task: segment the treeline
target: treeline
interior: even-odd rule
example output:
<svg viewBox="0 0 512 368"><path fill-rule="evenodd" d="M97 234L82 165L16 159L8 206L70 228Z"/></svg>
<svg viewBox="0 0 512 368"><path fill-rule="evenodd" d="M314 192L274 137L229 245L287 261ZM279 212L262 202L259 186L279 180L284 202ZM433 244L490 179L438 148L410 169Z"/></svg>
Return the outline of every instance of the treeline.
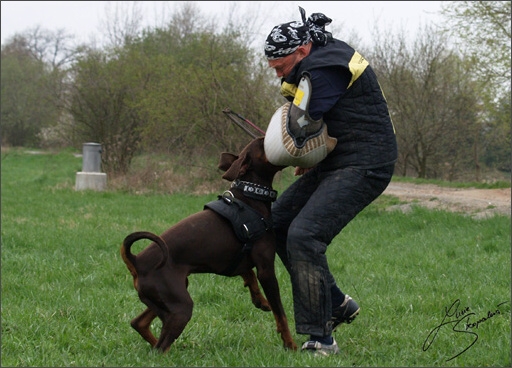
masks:
<svg viewBox="0 0 512 368"><path fill-rule="evenodd" d="M1 117L2 145L49 148L70 146L78 148L85 142L97 142L103 145L103 170L112 175L122 175L128 171L135 155L145 153L185 157L191 161L218 155L221 150L236 151L247 142L247 135L228 121L222 110L227 106L265 129L274 111L285 101L278 94L278 81L264 59L262 49L251 47L250 30L242 23L230 23L220 29L202 15L193 2L179 9L164 26L140 30L131 23L114 27L111 43L100 47L89 45L72 45L72 37L61 31L54 32L37 28L14 36L1 49ZM464 50L452 39L458 39L433 25L421 29L412 43L404 33L391 34L377 30L371 46L353 44L373 65L389 103L399 143L398 175L426 178L483 180L486 170L493 169L510 172L510 1L488 1L483 2L450 2L444 10L446 17L454 21L467 17L463 7L486 6L487 13L480 11L471 15L487 25L487 33L493 26L492 40L480 54L471 49L466 39ZM496 55L493 66L486 60L491 52Z"/></svg>

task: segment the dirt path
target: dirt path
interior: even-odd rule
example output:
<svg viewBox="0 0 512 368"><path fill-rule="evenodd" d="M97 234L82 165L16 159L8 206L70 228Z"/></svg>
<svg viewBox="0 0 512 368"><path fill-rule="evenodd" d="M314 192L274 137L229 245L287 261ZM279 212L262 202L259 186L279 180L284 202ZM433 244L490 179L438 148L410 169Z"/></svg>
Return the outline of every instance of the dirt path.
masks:
<svg viewBox="0 0 512 368"><path fill-rule="evenodd" d="M396 196L401 200L408 203L392 207L395 209L398 207L403 211L409 211L412 203L430 208L435 208L457 212L464 212L474 217L479 218L500 214L511 215L511 189L459 189L442 187L428 184L394 183L390 183L384 194Z"/></svg>

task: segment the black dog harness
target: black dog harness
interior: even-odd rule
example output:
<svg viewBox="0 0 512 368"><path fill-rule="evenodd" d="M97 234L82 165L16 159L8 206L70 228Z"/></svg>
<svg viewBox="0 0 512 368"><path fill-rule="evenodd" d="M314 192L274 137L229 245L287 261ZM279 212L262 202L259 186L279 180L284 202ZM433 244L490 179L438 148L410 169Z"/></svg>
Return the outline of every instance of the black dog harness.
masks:
<svg viewBox="0 0 512 368"><path fill-rule="evenodd" d="M272 222L271 218L265 218L258 212L248 205L234 197L230 191L225 191L217 200L207 203L203 208L212 210L230 221L237 238L244 243L242 250L229 266L226 269L222 274L231 275L245 255L249 253L252 248L253 241L258 239L264 235L266 231L272 229ZM243 190L247 196L258 199L275 200L277 193L273 190L251 183L238 181L233 182L232 187L237 187Z"/></svg>

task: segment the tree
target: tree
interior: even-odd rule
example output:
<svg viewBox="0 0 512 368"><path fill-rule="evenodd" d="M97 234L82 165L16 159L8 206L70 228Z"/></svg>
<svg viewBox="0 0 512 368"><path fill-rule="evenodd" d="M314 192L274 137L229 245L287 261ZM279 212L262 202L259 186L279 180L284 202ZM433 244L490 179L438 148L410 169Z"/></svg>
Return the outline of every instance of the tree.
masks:
<svg viewBox="0 0 512 368"><path fill-rule="evenodd" d="M511 71L511 47L512 35L511 31L512 1L450 1L443 2L441 14L446 18L444 31L452 36L458 50L475 61L475 70L486 79L492 81L501 91L505 85L510 89Z"/></svg>
<svg viewBox="0 0 512 368"><path fill-rule="evenodd" d="M510 173L511 167L510 163L511 129L510 123L511 77L511 42L512 38L511 31L511 1L451 1L443 5L442 12L446 19L444 31L453 36L455 47L468 63L468 72L472 74L479 84L478 89L482 104L482 108L480 120L482 125L481 144L481 158L487 164Z"/></svg>
<svg viewBox="0 0 512 368"><path fill-rule="evenodd" d="M207 32L188 34L179 39L172 30L151 34L143 41L148 59L147 64L151 69L149 84L140 108L144 110L149 123L143 131L143 141L146 148L152 147L167 152L172 151L196 155L200 152L237 149L246 140L241 138L242 132L231 125L222 110L227 107L243 114L260 123L267 124L276 106L269 88L266 70L257 66L249 49L238 39L236 34L215 34ZM172 45L170 51L163 45Z"/></svg>
<svg viewBox="0 0 512 368"><path fill-rule="evenodd" d="M67 70L72 63L77 54L81 53L81 48L72 44L73 37L61 30L54 32L36 27L19 34L14 34L2 48L2 126L4 143L16 145L42 145L44 140L42 132L56 126L61 120L68 85Z"/></svg>
<svg viewBox="0 0 512 368"><path fill-rule="evenodd" d="M101 28L104 32L104 36L108 43L108 47L113 48L121 48L130 40L136 38L140 33L142 29L142 22L143 20L141 7L141 3L137 1L124 2L114 1L116 2L107 1L105 4L105 17L102 21Z"/></svg>
<svg viewBox="0 0 512 368"><path fill-rule="evenodd" d="M390 110L397 134L399 157L396 170L402 175L414 174L421 178L435 178L442 177L453 180L458 172L468 168L469 163L475 164L474 148L478 141L478 132L477 115L478 101L473 82L468 75L463 61L448 49L446 39L428 27L418 32L418 37L410 46L404 32L393 35L387 34L384 40L378 33L375 50L369 57L377 73L389 104Z"/></svg>
<svg viewBox="0 0 512 368"><path fill-rule="evenodd" d="M84 141L94 141L102 144L103 148L102 161L104 171L113 175L126 173L132 158L138 147L141 127L144 123L144 117L140 115L135 105L141 92L144 88L145 80L139 77L140 65L135 63L133 59L119 55L110 56L104 52L91 49L84 57L79 60L73 68L74 80L71 92L69 110L75 121L77 135Z"/></svg>
<svg viewBox="0 0 512 368"><path fill-rule="evenodd" d="M80 53L81 49L79 46L74 44L74 37L62 29L54 31L48 30L37 26L27 30L21 34L15 34L12 39L12 43L23 43L28 52L34 59L47 65L50 71L61 70L66 68L73 62L76 55Z"/></svg>
<svg viewBox="0 0 512 368"><path fill-rule="evenodd" d="M259 67L250 48L246 45L235 27L228 27L217 34L212 24L200 21L200 16L193 13L194 7L189 4L173 16L172 20L165 28L145 29L138 37L126 38L122 47L112 47L106 50L89 50L73 67L73 83L70 111L76 121L78 134L83 140L95 140L104 146L103 157L104 170L111 174L125 174L135 153L139 149L149 152L164 152L191 158L224 150L236 150L248 140L239 138L245 133L232 125L222 111L227 106L267 123L276 108L272 93L265 93L269 90L268 77L270 71Z"/></svg>
<svg viewBox="0 0 512 368"><path fill-rule="evenodd" d="M245 23L240 24L230 23L222 30L217 29L212 22L203 17L194 4L185 4L171 19L167 26L146 32L140 42L129 46L134 49L138 47L147 59L146 65L151 69L151 75L144 101L140 106L148 117L148 125L142 133L144 147L168 152L172 151L194 155L214 149L236 150L240 148L243 132L232 126L222 112L224 108L228 107L243 114L260 123L267 124L276 107L275 94L269 82L270 70L259 63L261 56L255 54L248 44L252 41L246 37Z"/></svg>
<svg viewBox="0 0 512 368"><path fill-rule="evenodd" d="M2 144L9 144L15 146L38 146L37 135L42 128L55 122L58 116L54 96L51 90L51 75L43 61L35 59L31 53L24 38L18 37L2 48L1 57L1 110Z"/></svg>

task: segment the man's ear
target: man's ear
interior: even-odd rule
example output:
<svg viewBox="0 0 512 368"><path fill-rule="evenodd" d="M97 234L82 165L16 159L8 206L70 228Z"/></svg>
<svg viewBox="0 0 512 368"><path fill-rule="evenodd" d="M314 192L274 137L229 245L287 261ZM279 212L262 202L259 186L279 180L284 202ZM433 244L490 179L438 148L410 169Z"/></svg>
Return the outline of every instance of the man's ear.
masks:
<svg viewBox="0 0 512 368"><path fill-rule="evenodd" d="M312 42L308 42L307 44L299 46L299 47L296 51L296 52L299 51L302 60L303 57L304 58L309 55L311 50L312 44Z"/></svg>

